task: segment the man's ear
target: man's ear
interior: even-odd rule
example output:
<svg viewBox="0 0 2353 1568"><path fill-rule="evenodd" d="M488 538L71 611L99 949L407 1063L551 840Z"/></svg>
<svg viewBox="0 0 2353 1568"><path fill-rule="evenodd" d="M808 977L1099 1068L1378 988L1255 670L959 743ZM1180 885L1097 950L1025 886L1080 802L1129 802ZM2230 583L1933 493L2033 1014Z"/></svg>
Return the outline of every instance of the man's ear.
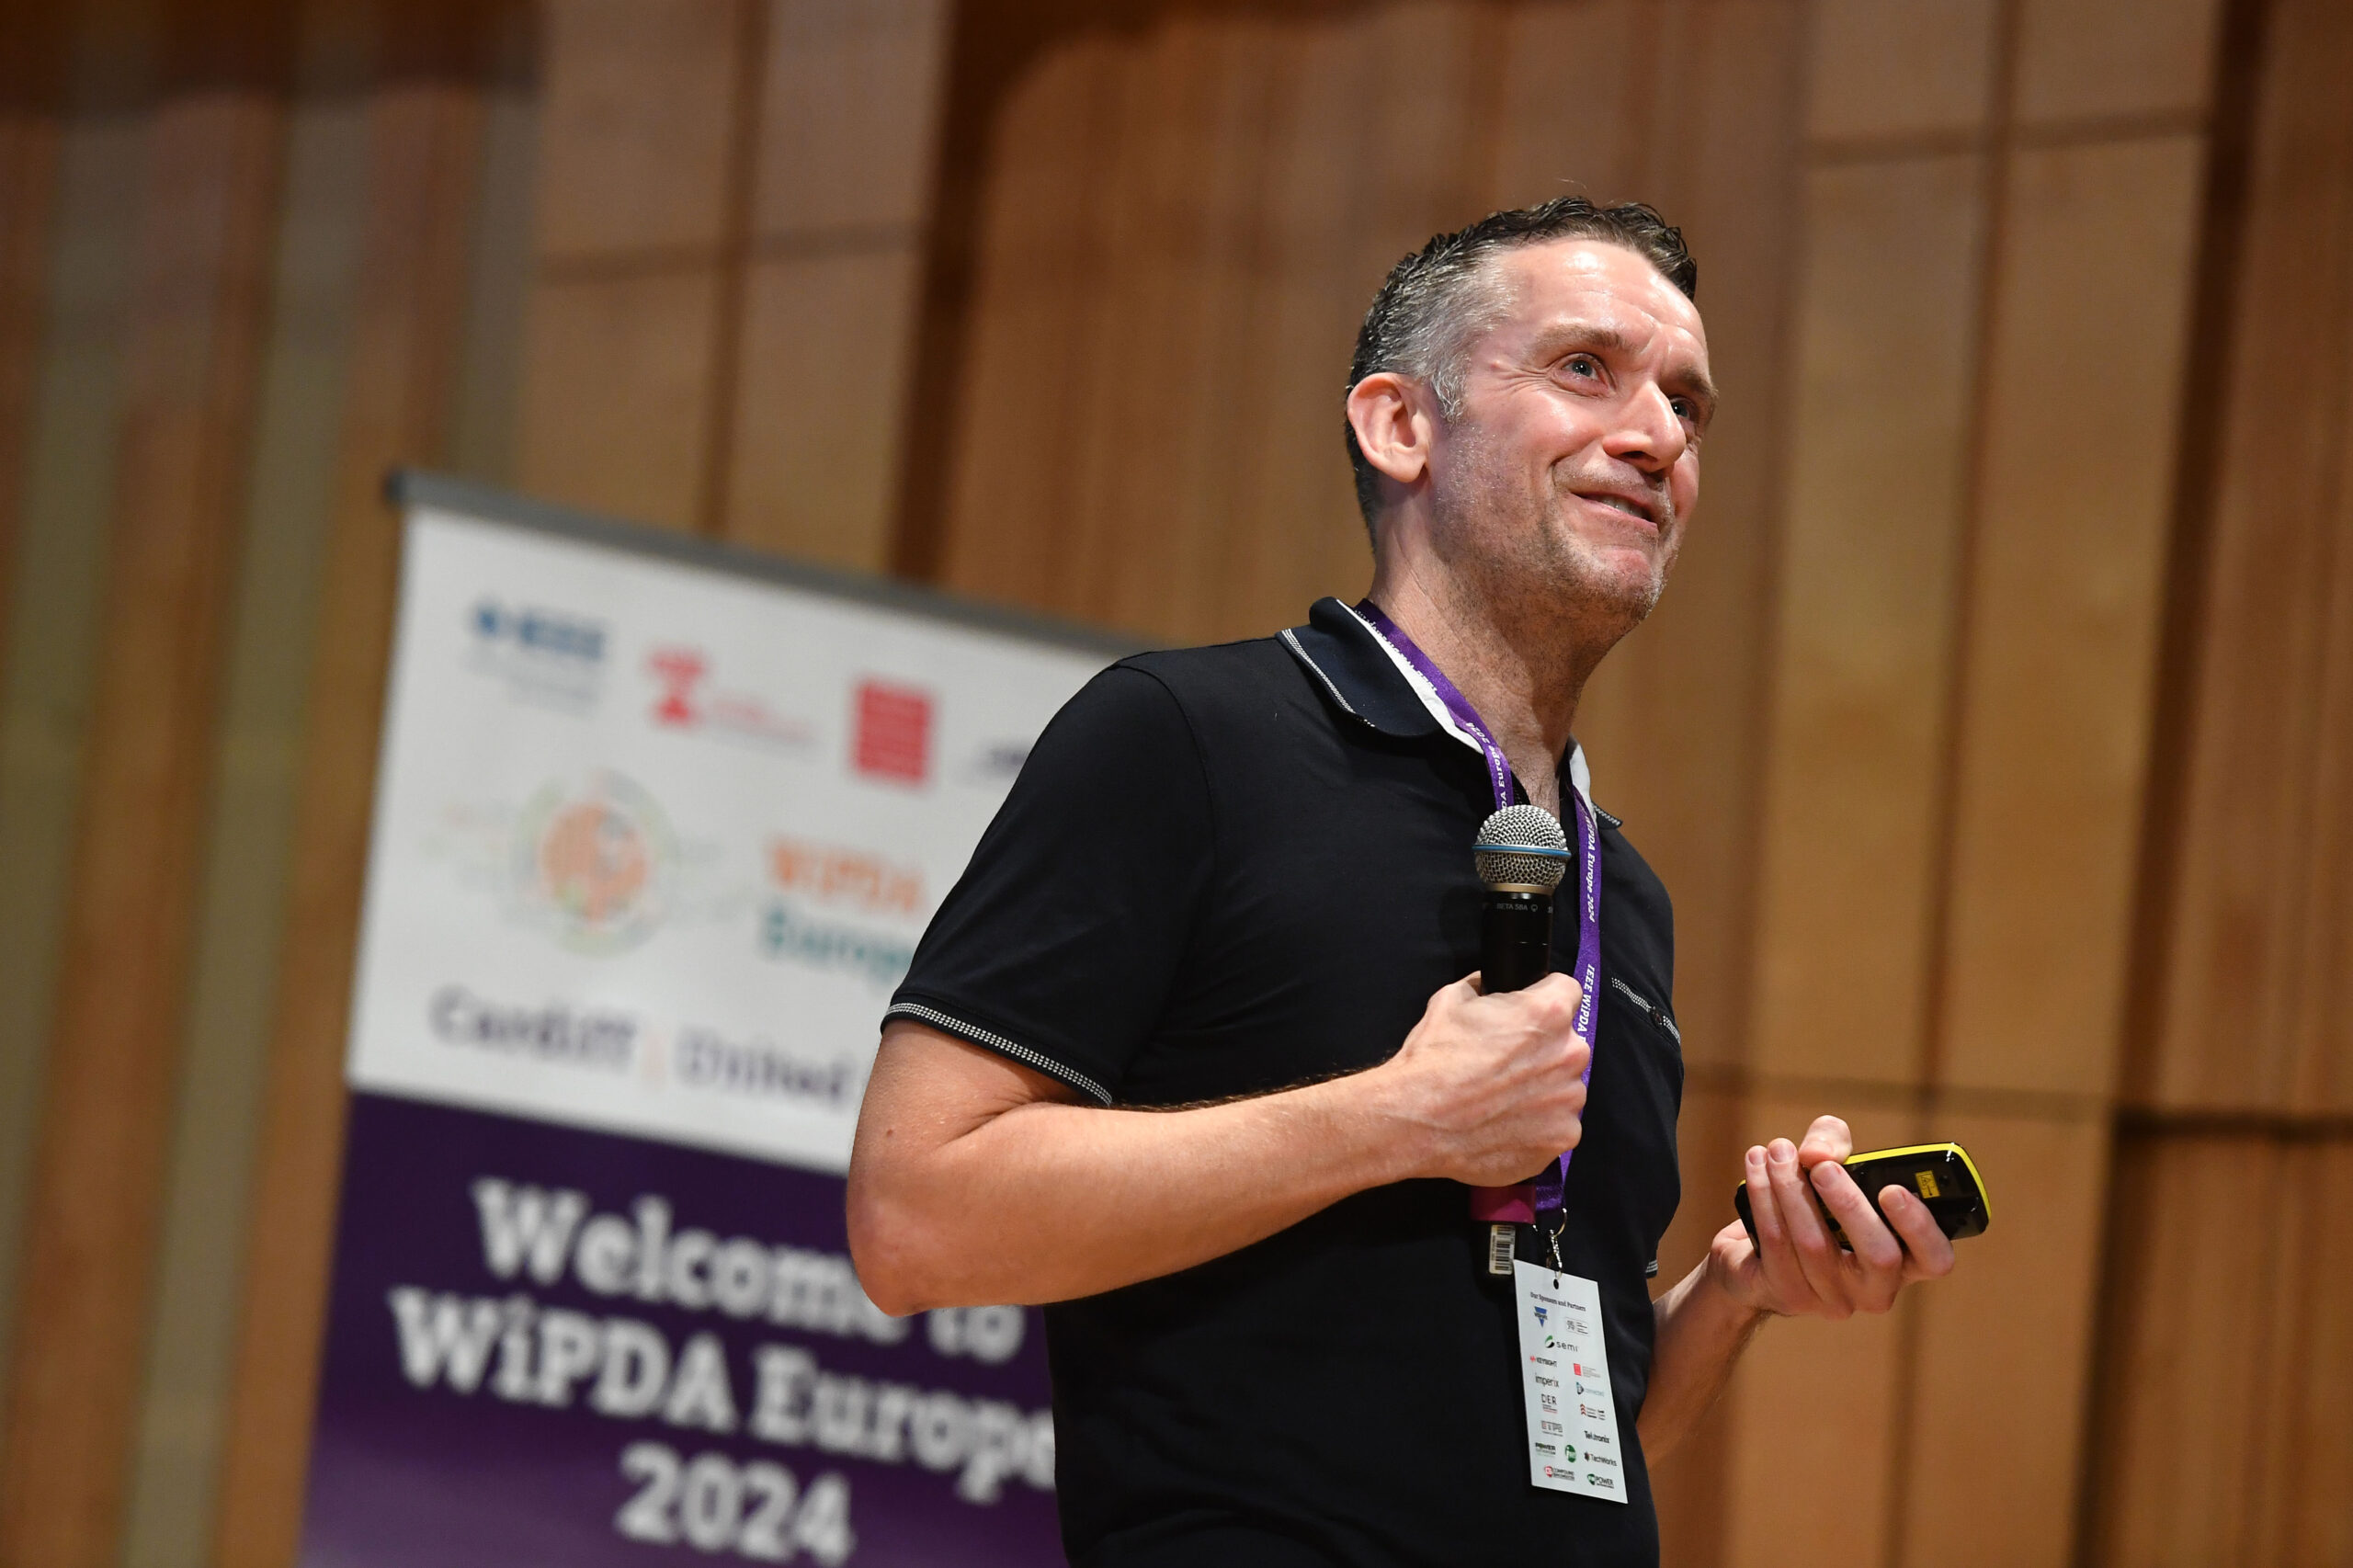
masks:
<svg viewBox="0 0 2353 1568"><path fill-rule="evenodd" d="M1385 370L1366 377L1352 388L1346 402L1347 415L1366 460L1379 473L1397 483L1409 486L1423 478L1427 469L1436 423L1429 391L1418 380Z"/></svg>

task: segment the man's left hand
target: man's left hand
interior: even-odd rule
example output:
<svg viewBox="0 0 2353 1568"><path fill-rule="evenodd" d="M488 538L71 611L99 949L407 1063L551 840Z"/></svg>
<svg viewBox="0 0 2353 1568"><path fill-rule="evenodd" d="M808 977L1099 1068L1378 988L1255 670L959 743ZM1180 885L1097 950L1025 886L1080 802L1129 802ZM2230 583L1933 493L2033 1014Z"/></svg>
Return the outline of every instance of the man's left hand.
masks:
<svg viewBox="0 0 2353 1568"><path fill-rule="evenodd" d="M1814 1120L1800 1145L1780 1138L1746 1151L1745 1179L1757 1240L1752 1244L1745 1227L1736 1220L1714 1236L1706 1272L1735 1302L1754 1312L1842 1320L1857 1312L1884 1313L1904 1286L1913 1280L1943 1277L1953 1268L1953 1244L1938 1227L1925 1204L1904 1188L1893 1185L1881 1190L1878 1213L1840 1163L1853 1151L1851 1132L1843 1119L1825 1115ZM1842 1247L1823 1217L1824 1208L1835 1218L1851 1250Z"/></svg>

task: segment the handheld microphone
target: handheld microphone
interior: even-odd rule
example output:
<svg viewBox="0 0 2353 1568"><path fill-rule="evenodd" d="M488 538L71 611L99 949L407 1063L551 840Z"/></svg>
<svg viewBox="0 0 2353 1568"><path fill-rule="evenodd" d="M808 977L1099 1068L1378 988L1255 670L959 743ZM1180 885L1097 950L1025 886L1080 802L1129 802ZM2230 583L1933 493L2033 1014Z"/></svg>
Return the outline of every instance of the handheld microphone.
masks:
<svg viewBox="0 0 2353 1568"><path fill-rule="evenodd" d="M1486 891L1482 910L1481 948L1482 989L1490 994L1529 987L1551 971L1554 893L1567 873L1570 851L1563 826L1551 813L1533 804L1516 804L1495 812L1480 826L1474 844L1474 864Z"/></svg>
<svg viewBox="0 0 2353 1568"><path fill-rule="evenodd" d="M1496 811L1481 825L1474 841L1474 864L1486 891L1483 902L1481 937L1481 984L1483 993L1493 994L1528 988L1551 972L1554 893L1567 873L1570 853L1563 826L1551 813L1532 804L1517 804ZM1535 1220L1532 1186L1472 1188L1472 1218L1488 1226L1487 1270L1491 1275L1509 1277L1513 1272L1515 1226Z"/></svg>

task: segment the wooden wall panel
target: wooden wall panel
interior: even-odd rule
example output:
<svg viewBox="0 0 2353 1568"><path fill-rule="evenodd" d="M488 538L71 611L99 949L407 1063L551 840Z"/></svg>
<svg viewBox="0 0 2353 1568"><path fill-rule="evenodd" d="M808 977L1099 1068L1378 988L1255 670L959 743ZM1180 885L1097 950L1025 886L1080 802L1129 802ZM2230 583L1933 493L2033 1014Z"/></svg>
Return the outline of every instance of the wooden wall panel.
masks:
<svg viewBox="0 0 2353 1568"><path fill-rule="evenodd" d="M2155 671L2202 149L2195 136L2018 152L2011 170L1985 385L1984 454L1968 586L1952 845L1939 1072L1947 1083L2105 1096L2113 1082L2127 985L2143 778L2149 765Z"/></svg>
<svg viewBox="0 0 2353 1568"><path fill-rule="evenodd" d="M0 882L0 1372L5 1372L19 1295L21 1244L37 1149L78 802L101 623L123 369L123 324L129 307L144 149L143 121L127 115L77 118L63 132L51 244L42 283L42 334L27 432L5 657L0 659L0 860L10 871Z"/></svg>
<svg viewBox="0 0 2353 1568"><path fill-rule="evenodd" d="M2205 107L2213 75L2214 49L2221 6L2217 0L2139 0L2126 17L2103 0L2018 0L2018 69L2016 108L2020 121L2030 123L2109 117L2192 113Z"/></svg>
<svg viewBox="0 0 2353 1568"><path fill-rule="evenodd" d="M947 0L772 0L754 216L755 232L764 239L820 231L844 239L858 231L887 231L871 237L915 241L927 215L947 28Z"/></svg>
<svg viewBox="0 0 2353 1568"><path fill-rule="evenodd" d="M1919 1107L1921 1133L1971 1143L1995 1187L2040 1208L1963 1248L1957 1279L1906 1300L1877 1431L1888 1443L1874 1535L1765 1490L1732 1497L1734 1537L1769 1517L1821 1555L1895 1564L2071 1562L2082 1419L2097 1307L2109 1097L2123 1024L2177 436L2198 225L2204 54L2192 51L2194 91L2166 98L2156 65L2084 84L2063 68L2074 11L2028 0L1972 13L1946 6L1861 20L1836 3L1817 6L1808 264L1795 357L1802 381L1782 560L1750 1072L1765 1095L1815 1080L1814 1110L1886 1096ZM1952 61L1937 94L1897 94L1931 35ZM1770 1354L1736 1389L1743 1411L1773 1374ZM1861 63L1875 49L1892 67L1875 78Z"/></svg>
<svg viewBox="0 0 2353 1568"><path fill-rule="evenodd" d="M876 571L887 564L897 512L904 419L948 15L946 0L747 0L678 8L612 0L563 0L548 11L545 107L537 194L539 261L527 311L517 475L525 489L578 506Z"/></svg>
<svg viewBox="0 0 2353 1568"><path fill-rule="evenodd" d="M1812 65L1806 131L1813 141L1825 143L1975 131L1984 123L1995 59L1997 0L1920 0L1893 6L1878 0L1818 0L1811 8Z"/></svg>
<svg viewBox="0 0 2353 1568"><path fill-rule="evenodd" d="M722 527L730 540L873 572L888 567L898 511L907 409L948 23L946 0L770 0L763 97L757 135L736 401L717 415L732 422Z"/></svg>
<svg viewBox="0 0 2353 1568"><path fill-rule="evenodd" d="M2174 640L2154 767L2174 769L2146 841L2147 914L2134 978L2142 991L2122 1090L2140 1108L2127 1116L2114 1175L2094 1422L2099 1434L2085 1506L2087 1563L2335 1564L2353 1561L2353 1362L2344 1306L2353 1267L2353 1034L2345 1022L2347 933L2353 923L2344 795L2353 740L2353 563L2346 446L2353 393L2353 115L2340 86L2353 65L2353 15L2321 0L2247 0L2226 12L2218 135L2227 154L2209 198L2208 358L2187 381L2188 451L2173 570Z"/></svg>
<svg viewBox="0 0 2353 1568"><path fill-rule="evenodd" d="M685 529L709 525L734 393L744 229L751 196L748 135L757 87L760 0L676 6L649 6L631 0L564 0L547 8L543 121L535 200L538 266L527 309L516 476L527 490L558 500Z"/></svg>
<svg viewBox="0 0 2353 1568"><path fill-rule="evenodd" d="M1983 173L1979 159L1959 155L1824 168L1809 176L1808 251L1794 355L1799 402L1791 444L1766 793L1752 1062L1760 1071L1892 1083L1916 1081L1929 963L1931 900L1938 847L1937 775L1944 764L1944 710L1961 540L1976 333Z"/></svg>
<svg viewBox="0 0 2353 1568"><path fill-rule="evenodd" d="M2091 1561L2143 1568L2225 1568L2264 1561L2249 1556L2250 1502L2263 1492L2265 1369L2280 1251L2286 1152L2268 1140L2209 1136L2130 1139L2120 1147L2113 1178L2119 1199L2115 1226L2131 1244L2114 1249L2106 1336L2106 1392L2092 1459L2100 1504L2090 1540Z"/></svg>
<svg viewBox="0 0 2353 1568"><path fill-rule="evenodd" d="M285 936L283 904L324 517L332 508L335 438L342 421L369 197L369 97L352 83L353 50L343 27L313 12L305 28L288 117L283 188L271 267L270 310L251 449L252 480L239 522L238 566L210 775L179 1089L168 1140L169 1164L142 1364L139 1426L122 1524L121 1568L201 1568L208 1564L240 1316L278 957Z"/></svg>
<svg viewBox="0 0 2353 1568"><path fill-rule="evenodd" d="M874 254L799 256L756 263L750 274L742 346L741 395L734 409L727 532L730 540L873 572L887 562L902 450L905 368L911 353L919 262L911 242Z"/></svg>
<svg viewBox="0 0 2353 1568"><path fill-rule="evenodd" d="M2353 1556L2353 1331L2342 1305L2353 1277L2353 1140L2322 1130L2189 1129L2150 1123L2127 1131L2115 1168L2115 1226L2123 1244L2111 1246L2086 1562L2125 1568L2177 1564L2217 1568L2332 1568Z"/></svg>
<svg viewBox="0 0 2353 1568"><path fill-rule="evenodd" d="M546 6L544 118L536 205L541 256L546 258L594 257L652 247L687 251L717 246L724 235L739 24L736 4L646 5L641 0L553 0Z"/></svg>
<svg viewBox="0 0 2353 1568"><path fill-rule="evenodd" d="M1901 1539L1894 1559L1909 1568L2063 1568L2073 1562L2079 1452L2090 1366L2109 1138L2107 1118L2094 1108L2063 1115L1960 1110L1948 1104L1921 1124L1925 1135L1956 1139L1971 1151L1990 1187L1995 1222L1983 1238L1965 1243L1953 1278L1918 1291L1905 1439L1901 1446Z"/></svg>
<svg viewBox="0 0 2353 1568"><path fill-rule="evenodd" d="M2353 55L2353 11L2302 0L2281 0L2273 7L2246 204L2237 334L2209 385L2191 385L2208 413L2191 429L2216 454L2216 490L2205 506L2205 541L2179 591L2196 596L2198 636L2174 712L2177 765L2184 768L2162 942L2143 975L2162 991L2147 1071L2134 1074L2126 1092L2146 1104L2211 1108L2353 1108L2347 979L2353 878L2343 831L2347 737L2353 731L2353 555L2348 538L2347 436L2353 421L2353 101L2339 89Z"/></svg>
<svg viewBox="0 0 2353 1568"><path fill-rule="evenodd" d="M296 1545L340 1165L345 1039L396 581L399 518L382 496L382 478L394 465L435 463L445 450L456 393L483 119L483 85L467 77L479 29L495 28L497 13L457 13L438 68L381 87L370 103L368 224L335 472L286 903L287 940L281 951L233 1403L230 1410L213 1554L222 1564L289 1564Z"/></svg>
<svg viewBox="0 0 2353 1568"><path fill-rule="evenodd" d="M2339 1136L2304 1142L2288 1151L2281 1252L2274 1265L2277 1290L2266 1382L2270 1399L2269 1428L2263 1446L2251 1560L2269 1563L2334 1565L2353 1562L2353 1314L2343 1310L2353 1283L2353 1141Z"/></svg>
<svg viewBox="0 0 2353 1568"><path fill-rule="evenodd" d="M31 415L63 127L65 68L63 16L50 7L20 7L9 17L8 37L0 40L0 645L5 645L6 619L25 494L26 454Z"/></svg>
<svg viewBox="0 0 2353 1568"><path fill-rule="evenodd" d="M525 395L518 437L517 480L532 494L676 528L690 528L699 515L708 447L721 286L712 267L614 277L541 278L533 290L524 358Z"/></svg>
<svg viewBox="0 0 2353 1568"><path fill-rule="evenodd" d="M153 112L132 310L119 485L113 524L106 629L70 902L40 1153L25 1244L24 1301L10 1384L6 1451L0 1462L0 1559L67 1567L109 1562L116 1541L135 1399L186 981L208 745L261 327L282 106L267 87L212 88L167 96ZM238 63L267 80L275 19L254 18L261 57ZM180 19L191 28L223 19L201 13Z"/></svg>

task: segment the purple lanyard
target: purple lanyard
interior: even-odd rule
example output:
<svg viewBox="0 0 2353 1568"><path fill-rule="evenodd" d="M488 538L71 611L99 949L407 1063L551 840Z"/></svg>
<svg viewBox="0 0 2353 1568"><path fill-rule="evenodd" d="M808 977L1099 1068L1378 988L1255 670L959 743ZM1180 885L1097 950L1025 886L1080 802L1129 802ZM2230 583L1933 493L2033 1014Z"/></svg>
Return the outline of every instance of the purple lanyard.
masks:
<svg viewBox="0 0 2353 1568"><path fill-rule="evenodd" d="M1472 704L1436 664L1369 598L1356 608L1378 636L1427 680L1455 722L1475 741L1485 760L1497 810L1515 803L1515 780L1507 759ZM1582 994L1574 1029L1592 1049L1598 985L1599 844L1592 812L1571 782L1565 785L1578 827L1579 860L1578 930L1574 975ZM1558 1210L1563 1205L1563 1185L1574 1151L1563 1153L1535 1183L1534 1208L1539 1211ZM1589 1085L1593 1061L1590 1055L1582 1080Z"/></svg>

